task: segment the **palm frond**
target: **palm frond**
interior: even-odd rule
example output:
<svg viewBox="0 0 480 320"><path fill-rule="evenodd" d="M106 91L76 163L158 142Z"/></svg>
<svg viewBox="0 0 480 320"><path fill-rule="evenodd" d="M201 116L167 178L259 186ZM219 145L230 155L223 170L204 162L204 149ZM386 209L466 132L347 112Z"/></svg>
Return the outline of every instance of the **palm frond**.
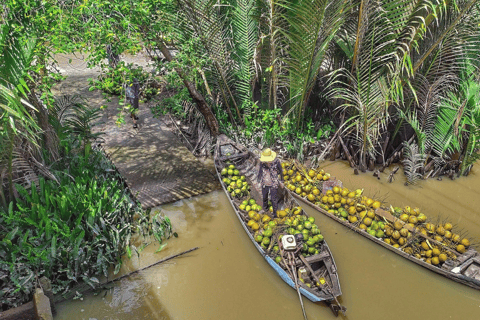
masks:
<svg viewBox="0 0 480 320"><path fill-rule="evenodd" d="M414 184L418 182L422 177L422 171L424 167L425 154L421 153L416 143L409 144L408 142L404 142L404 158L403 162L404 166L404 171L407 178L407 184Z"/></svg>
<svg viewBox="0 0 480 320"><path fill-rule="evenodd" d="M20 42L20 35L16 32L12 30L10 25L7 23L1 26L0 47L0 84L5 85L9 83L16 85L20 84L25 76L28 68L31 64L34 56L34 49L37 42L33 37L24 42Z"/></svg>
<svg viewBox="0 0 480 320"><path fill-rule="evenodd" d="M230 44L231 40L231 33L225 21L225 16L220 13L221 8L215 0L179 0L178 2L187 21L189 21L188 28L198 36L208 56L213 61L213 66L212 71L216 78L216 83L219 87L220 91L227 106L229 109L229 104L233 104L240 122L242 123L240 111L232 92L232 87L234 79L235 66L231 56Z"/></svg>
<svg viewBox="0 0 480 320"><path fill-rule="evenodd" d="M470 0L468 1L442 2L436 5L437 24L423 25L425 32L425 36L421 41L417 41L416 54L412 54L412 74L414 74L421 68L429 70L423 74L430 72L444 74L445 69L440 67L445 64L451 67L459 67L460 64L455 65L455 61L462 57L466 53L468 57L478 46L478 41L473 37L479 33L478 22L478 13L472 12L477 10L474 6L477 0ZM469 39L468 44L469 45L465 46L465 40Z"/></svg>
<svg viewBox="0 0 480 320"><path fill-rule="evenodd" d="M254 61L256 69L257 81L263 84L262 91L268 99L268 105L270 109L281 107L286 99L287 77L288 72L284 60L287 56L287 44L286 35L288 34L289 26L286 9L281 4L282 0L261 0L257 2L258 6L258 17L260 34Z"/></svg>
<svg viewBox="0 0 480 320"><path fill-rule="evenodd" d="M233 36L236 50L235 55L238 66L236 85L236 91L239 98L239 104L248 108L244 112L244 116L248 115L250 111L248 107L251 105L252 97L252 83L255 72L253 62L255 51L257 45L259 32L258 27L258 23L254 16L255 4L255 0L237 0L235 4L235 10L233 16Z"/></svg>
<svg viewBox="0 0 480 320"><path fill-rule="evenodd" d="M471 80L466 80L461 83L459 91L450 91L446 97L442 99L435 125L435 132L432 139L433 145L433 149L438 156L443 157L448 157L455 153L459 153L463 150L465 154L465 159L471 156L475 157L474 151L479 147L478 142L478 131L480 128L480 108L479 110L480 99L478 95L480 88L479 84Z"/></svg>
<svg viewBox="0 0 480 320"><path fill-rule="evenodd" d="M72 106L73 112L70 117L66 118L64 121L64 126L68 128L67 131L74 134L83 140L87 140L88 141L97 139L97 138L104 133L94 133L92 130L92 123L101 116L101 110L98 108L91 108L83 104L76 104Z"/></svg>
<svg viewBox="0 0 480 320"><path fill-rule="evenodd" d="M432 149L432 140L435 133L435 125L437 118L437 111L441 103L443 98L447 92L454 91L458 82L458 78L454 75L444 75L439 77L432 83L429 82L427 78L420 74L418 74L412 85L415 91L415 97L406 98L413 101L414 106L413 110L407 110L407 113L415 113L415 115L409 115L407 116L400 110L400 117L406 120L415 130L418 140L417 140L421 151L427 153Z"/></svg>
<svg viewBox="0 0 480 320"><path fill-rule="evenodd" d="M289 59L287 63L289 68L290 106L290 110L295 110L295 115L297 122L297 128L303 120L303 114L318 75L322 67L326 62L327 52L333 39L343 22L346 6L346 1L311 0L300 0L296 4L286 1L282 4L288 9L292 19L288 20L291 26L288 37L289 51Z"/></svg>

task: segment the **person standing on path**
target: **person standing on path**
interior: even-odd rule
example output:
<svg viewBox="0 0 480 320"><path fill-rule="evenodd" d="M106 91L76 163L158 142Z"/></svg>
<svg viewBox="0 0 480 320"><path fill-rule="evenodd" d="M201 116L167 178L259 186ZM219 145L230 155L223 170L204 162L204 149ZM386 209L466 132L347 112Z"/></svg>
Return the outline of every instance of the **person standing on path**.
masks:
<svg viewBox="0 0 480 320"><path fill-rule="evenodd" d="M263 205L263 209L268 213L268 195L270 194L273 210L273 215L275 219L277 217L278 197L278 189L280 185L280 181L283 181L283 174L282 167L280 161L276 157L276 153L269 148L268 148L261 152L260 162L261 160L258 176L258 181L262 187Z"/></svg>
<svg viewBox="0 0 480 320"><path fill-rule="evenodd" d="M138 128L137 121L139 119L136 113L138 112L139 106L140 85L137 79L135 78L132 83L128 84L126 87L126 97L128 101L131 105L131 115L130 115L133 121L133 127L134 129Z"/></svg>

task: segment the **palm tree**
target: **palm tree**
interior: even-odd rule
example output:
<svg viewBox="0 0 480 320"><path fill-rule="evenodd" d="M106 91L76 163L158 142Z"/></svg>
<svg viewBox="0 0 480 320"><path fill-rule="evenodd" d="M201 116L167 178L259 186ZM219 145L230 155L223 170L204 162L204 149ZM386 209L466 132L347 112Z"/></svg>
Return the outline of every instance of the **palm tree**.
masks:
<svg viewBox="0 0 480 320"><path fill-rule="evenodd" d="M343 52L344 69L333 83L332 92L335 97L341 98L339 110L346 115L346 122L342 124L343 134L357 152L360 166L364 169L367 163L372 161L375 155L380 155L381 164L385 162L389 150L394 150L393 143L399 143L396 137L399 132L403 132L402 141L410 140L410 129L414 128L420 152L429 152L431 139L440 99L447 92L455 86L456 80L468 60L472 65L478 65L478 38L480 30L478 24L478 9L475 5L475 1L385 1L364 0L352 2L354 5L338 37L337 43Z"/></svg>

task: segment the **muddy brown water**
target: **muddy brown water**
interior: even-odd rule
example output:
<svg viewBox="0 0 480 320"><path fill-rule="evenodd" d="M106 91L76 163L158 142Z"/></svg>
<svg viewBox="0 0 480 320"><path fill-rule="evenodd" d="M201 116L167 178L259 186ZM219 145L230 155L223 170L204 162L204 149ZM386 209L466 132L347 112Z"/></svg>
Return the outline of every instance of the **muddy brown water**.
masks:
<svg viewBox="0 0 480 320"><path fill-rule="evenodd" d="M162 206L161 210L172 219L179 238L168 240L168 245L162 252L154 253L159 245L151 245L142 252L139 259L134 257L126 262L121 272L125 273L150 264L167 256L198 246L200 249L117 282L109 289L58 305L58 314L54 320L94 319L303 319L296 292L284 283L258 253L246 235L223 192L217 191L209 194ZM454 319L471 320L480 319L480 292L445 278L400 257L307 207L306 212L314 216L330 246L337 264L343 295L341 302L348 307L347 319L373 320L378 319ZM364 188L366 195L384 199L395 206L419 207L423 213L435 220L449 220L459 229L468 230L469 238L480 244L480 172L479 163L468 177L452 181L448 179L423 181L417 186L403 186L405 180L399 171L393 183L386 183L386 173L378 180L369 174L353 175L351 169L343 162L325 162L323 167L351 188ZM316 304L304 299L308 319L333 319L331 312L324 304Z"/></svg>

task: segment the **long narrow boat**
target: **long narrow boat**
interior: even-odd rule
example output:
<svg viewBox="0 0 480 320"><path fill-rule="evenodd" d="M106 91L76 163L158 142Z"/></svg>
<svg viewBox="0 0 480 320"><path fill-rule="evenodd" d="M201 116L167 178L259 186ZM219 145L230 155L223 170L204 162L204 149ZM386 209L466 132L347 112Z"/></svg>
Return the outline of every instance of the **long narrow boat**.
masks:
<svg viewBox="0 0 480 320"><path fill-rule="evenodd" d="M216 171L225 192L238 218L246 233L258 251L281 278L292 288L296 288L294 277L282 261L278 263L274 260L275 255L267 249L259 244L255 239L255 232L247 224L248 214L240 209L242 202L228 192L226 187L222 180L225 179L221 174L222 170L230 164L234 164L236 169L243 175L250 186L250 197L261 203L261 191L260 186L257 181L259 158L247 149L231 140L224 135L220 135L217 139L217 143L214 156ZM303 266L303 261L307 261L315 275L318 278L324 279L327 283L319 287L315 286L310 287L299 281L300 289L301 294L313 302L318 302L323 301L328 303L334 300L342 294L337 272L337 268L331 252L325 240L322 241L320 251L316 254L300 259L295 259L295 263L299 269ZM292 196L287 193L283 193L279 205L279 210L287 208L298 207L298 203ZM302 208L302 214L306 215Z"/></svg>
<svg viewBox="0 0 480 320"><path fill-rule="evenodd" d="M357 225L334 215L323 208L293 192L285 188L290 195L313 208L320 213L325 215L348 228L389 250L423 267L457 282L471 287L480 290L480 253L471 247L464 253L457 256L459 253L447 247L445 250L453 252L455 258L448 260L440 266L436 266L425 261L417 257L412 253L408 253L402 250L406 246L415 242L424 241L429 244L446 247L428 234L424 234L407 224L403 222L389 212L381 208L375 209L375 215L381 219L393 225L395 222L403 224L401 225L413 234L406 245L397 248L387 243L382 239L372 235L364 230L360 229ZM341 181L337 180L336 184L341 185Z"/></svg>

